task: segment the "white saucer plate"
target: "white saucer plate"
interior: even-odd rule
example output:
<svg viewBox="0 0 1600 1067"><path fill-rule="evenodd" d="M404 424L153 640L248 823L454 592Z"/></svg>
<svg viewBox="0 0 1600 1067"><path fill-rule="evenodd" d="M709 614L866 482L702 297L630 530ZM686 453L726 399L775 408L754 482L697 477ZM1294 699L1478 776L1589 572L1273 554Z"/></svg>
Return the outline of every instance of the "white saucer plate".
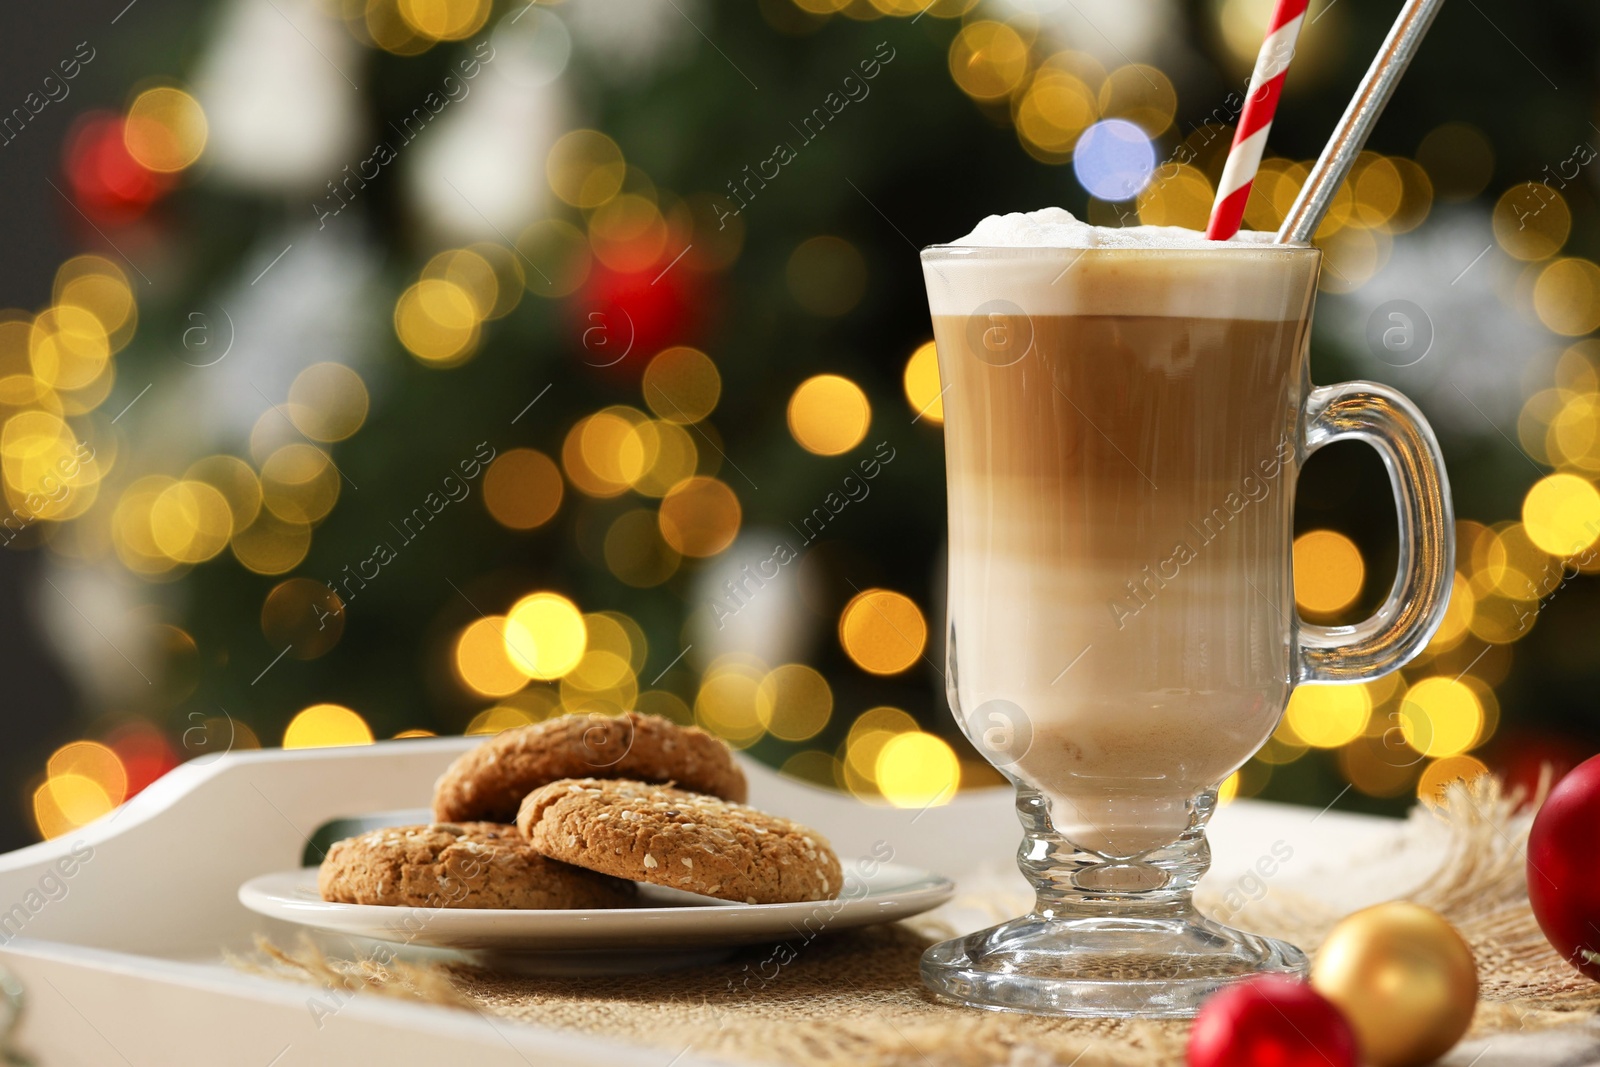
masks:
<svg viewBox="0 0 1600 1067"><path fill-rule="evenodd" d="M746 905L649 885L639 886L639 906L625 909L572 910L457 909L329 903L318 894L316 867L257 876L239 887L239 902L260 915L339 934L425 947L488 951L498 954L623 953L631 955L729 949L743 945L780 942L898 920L930 910L950 898L955 888L950 880L922 869L867 859L845 864L844 886L839 899L798 903Z"/></svg>

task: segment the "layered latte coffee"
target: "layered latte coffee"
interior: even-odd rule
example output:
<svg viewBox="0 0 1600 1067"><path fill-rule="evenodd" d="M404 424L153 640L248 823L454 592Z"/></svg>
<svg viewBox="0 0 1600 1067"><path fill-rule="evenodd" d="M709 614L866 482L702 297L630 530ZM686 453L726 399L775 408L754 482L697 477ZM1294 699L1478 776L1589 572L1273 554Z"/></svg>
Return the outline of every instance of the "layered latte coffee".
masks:
<svg viewBox="0 0 1600 1067"><path fill-rule="evenodd" d="M1111 857L1131 857L1172 842L1191 817L1191 800L1239 767L1270 735L1291 692L1295 609L1284 539L1291 520L1305 346L1317 267L1315 253L1245 240L1212 243L1196 232L1163 228L1098 229L1051 210L988 219L967 237L923 256L945 396L949 501L951 701L975 745L1049 802L1051 823L1072 844Z"/></svg>

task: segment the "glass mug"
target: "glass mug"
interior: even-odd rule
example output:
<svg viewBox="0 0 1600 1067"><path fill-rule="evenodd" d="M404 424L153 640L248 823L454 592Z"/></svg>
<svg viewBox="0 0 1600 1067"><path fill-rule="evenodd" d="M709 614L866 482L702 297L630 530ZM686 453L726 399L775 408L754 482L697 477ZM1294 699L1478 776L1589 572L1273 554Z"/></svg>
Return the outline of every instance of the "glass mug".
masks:
<svg viewBox="0 0 1600 1067"><path fill-rule="evenodd" d="M969 740L1015 784L1024 837L1017 861L1038 895L1030 914L927 950L923 981L940 996L977 1007L1057 1014L1184 1017L1219 987L1263 971L1303 975L1307 959L1295 946L1231 929L1196 912L1191 893L1210 862L1204 832L1221 783L1268 740L1299 682L1365 682L1401 667L1429 641L1446 608L1454 561L1452 506L1439 447L1421 414L1401 394L1373 382L1314 388L1308 378L1308 339L1321 252L1309 247L1235 243L1196 248L931 246L922 253L943 386L949 499L948 703ZM1311 451L1340 438L1361 439L1379 450L1392 479L1400 530L1397 576L1384 604L1356 626L1322 627L1298 619L1292 585L1293 494L1298 468Z"/></svg>

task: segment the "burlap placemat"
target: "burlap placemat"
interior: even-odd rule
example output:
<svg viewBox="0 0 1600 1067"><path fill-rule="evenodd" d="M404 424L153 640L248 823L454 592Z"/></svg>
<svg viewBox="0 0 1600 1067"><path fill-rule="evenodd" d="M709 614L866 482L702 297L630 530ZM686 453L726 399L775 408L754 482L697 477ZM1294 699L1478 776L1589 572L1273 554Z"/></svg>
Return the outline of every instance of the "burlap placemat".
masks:
<svg viewBox="0 0 1600 1067"><path fill-rule="evenodd" d="M1084 1067L1181 1063L1188 1024L1179 1022L1063 1019L979 1012L937 1002L924 991L917 973L921 951L943 935L937 911L927 920L821 937L796 949L791 961L777 967L771 947L754 950L723 963L651 975L563 978L507 974L470 966L423 966L328 957L308 941L289 951L262 942L262 960L246 964L348 991L360 989L479 1010L504 1018L660 1047L672 1056L686 1050L714 1056L816 1067L850 1064L929 1067L1068 1063ZM1441 810L1419 808L1393 846L1398 852L1444 837L1443 864L1403 896L1443 913L1472 945L1479 963L1481 994L1473 1035L1536 1029L1592 1020L1600 1006L1600 985L1584 978L1557 956L1540 932L1527 904L1524 850L1533 805L1520 806L1488 778L1452 792ZM1284 938L1313 952L1342 914L1325 891L1316 897L1279 888L1228 917L1231 924ZM1009 917L1026 909L1026 901L990 898L952 902ZM1353 878L1363 866L1353 859L1347 871Z"/></svg>

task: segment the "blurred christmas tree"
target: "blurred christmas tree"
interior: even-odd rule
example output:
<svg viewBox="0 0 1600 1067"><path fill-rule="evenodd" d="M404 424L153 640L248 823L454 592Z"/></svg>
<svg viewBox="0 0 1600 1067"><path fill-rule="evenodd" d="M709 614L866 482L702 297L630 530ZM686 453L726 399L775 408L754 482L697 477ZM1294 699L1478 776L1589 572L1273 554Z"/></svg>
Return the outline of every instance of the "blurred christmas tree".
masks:
<svg viewBox="0 0 1600 1067"><path fill-rule="evenodd" d="M942 412L915 249L966 231L982 214L1060 204L1101 223L1203 224L1268 8L1254 0L1138 5L1098 0L1034 11L973 0L761 0L753 5L622 0L496 5L487 0L235 0L199 29L148 22L140 69L92 69L130 94L119 109L83 113L63 152L64 185L93 252L62 265L49 309L0 322L5 475L15 546L46 548L45 620L83 690L84 721L22 797L46 835L82 823L179 760L246 745L355 743L402 734L492 731L563 710L643 709L702 724L795 774L914 806L996 777L957 736L942 698ZM1462 517L1513 517L1530 483L1546 495L1521 524L1464 525L1456 610L1429 654L1402 678L1354 690L1303 690L1280 736L1228 788L1314 802L1379 804L1477 767L1502 715L1523 725L1504 761L1593 742L1597 724L1570 711L1594 670L1579 653L1600 608L1586 579L1559 595L1540 584L1599 505L1599 360L1575 340L1600 327L1600 267L1562 252L1592 208L1593 66L1571 43L1594 40L1595 13L1572 2L1552 7L1513 49L1486 14L1447 13L1322 232L1329 263L1315 358L1317 378L1380 377L1416 396L1448 441ZM1380 597L1394 558L1391 519L1355 503L1387 490L1372 456L1334 448L1306 474L1300 510L1302 610L1322 621L1359 619ZM1350 0L1309 22L1246 225L1274 229L1393 12ZM1132 123L1152 148L1131 201L1096 199L1108 162L1077 146L1104 121ZM1424 312L1434 356L1404 365L1367 332L1381 305L1400 298ZM1547 599L1570 620L1516 673L1510 647L1533 629L1515 621ZM1506 68L1508 82L1462 76L1460 56Z"/></svg>

